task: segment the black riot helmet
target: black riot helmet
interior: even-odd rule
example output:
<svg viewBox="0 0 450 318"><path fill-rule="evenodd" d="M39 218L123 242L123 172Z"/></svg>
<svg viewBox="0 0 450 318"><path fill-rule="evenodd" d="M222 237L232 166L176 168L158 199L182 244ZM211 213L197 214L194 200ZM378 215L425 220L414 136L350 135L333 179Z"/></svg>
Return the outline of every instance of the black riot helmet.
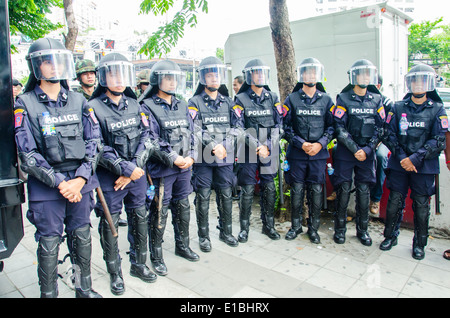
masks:
<svg viewBox="0 0 450 318"><path fill-rule="evenodd" d="M150 71L149 85L143 94L138 99L139 102L155 94L160 90L168 94L173 95L178 94L185 95L186 85L186 75L181 69L178 64L170 60L162 60L153 65Z"/></svg>
<svg viewBox="0 0 450 318"><path fill-rule="evenodd" d="M30 71L30 75L25 90L26 92L32 90L40 80L44 80L55 83L57 82L61 82L65 88L69 88L66 81L76 78L76 75L72 52L66 49L64 45L60 41L49 38L43 38L34 42L30 47L26 56L28 67Z"/></svg>
<svg viewBox="0 0 450 318"><path fill-rule="evenodd" d="M259 87L263 87L270 92L269 86L270 74L270 67L264 63L261 59L251 59L245 66L243 70L244 78L244 82L239 91L238 94L247 90L252 85Z"/></svg>
<svg viewBox="0 0 450 318"><path fill-rule="evenodd" d="M413 95L419 98L423 96L426 93L428 97L436 101L441 101L441 99L436 91L436 81L438 76L435 71L431 66L424 64L418 64L410 69L410 70L405 76L405 83L407 90L407 95Z"/></svg>
<svg viewBox="0 0 450 318"><path fill-rule="evenodd" d="M378 85L378 72L376 67L371 61L364 59L360 59L353 63L348 72L349 76L349 80L351 85L357 85L362 88L366 88L370 85Z"/></svg>
<svg viewBox="0 0 450 318"><path fill-rule="evenodd" d="M228 91L226 87L227 79L227 69L225 64L221 60L214 56L210 56L202 60L197 70L199 78L199 83L196 91L194 96L199 94L206 88L211 91L215 91L218 90L221 94L225 96L229 96Z"/></svg>
<svg viewBox="0 0 450 318"><path fill-rule="evenodd" d="M324 73L324 67L322 63L318 59L311 57L302 60L302 61L297 68L297 76L298 82L293 91L293 92L297 91L305 85L312 87L315 86L319 91L326 92L322 84L325 78Z"/></svg>
<svg viewBox="0 0 450 318"><path fill-rule="evenodd" d="M134 66L125 56L119 53L110 53L103 57L99 62L96 68L97 75L99 84L90 99L96 98L108 89L113 95L119 95L123 94L136 100L136 96L132 89L136 84L136 78ZM117 92L110 89L116 87L123 87L124 91Z"/></svg>

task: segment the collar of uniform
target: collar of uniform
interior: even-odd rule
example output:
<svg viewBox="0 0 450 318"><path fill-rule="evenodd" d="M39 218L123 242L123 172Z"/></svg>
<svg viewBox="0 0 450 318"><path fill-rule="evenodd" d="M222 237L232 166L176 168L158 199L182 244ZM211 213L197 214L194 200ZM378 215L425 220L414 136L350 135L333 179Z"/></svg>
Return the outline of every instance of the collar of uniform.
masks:
<svg viewBox="0 0 450 318"><path fill-rule="evenodd" d="M46 102L50 102L50 99L48 95L37 85L36 84L35 91L36 95L38 99L38 101L43 103ZM67 102L68 96L67 91L62 85L56 102L59 101L63 102L64 104Z"/></svg>
<svg viewBox="0 0 450 318"><path fill-rule="evenodd" d="M269 97L269 94L267 90L263 87L262 90L261 95L259 96L255 93L251 87L247 90L247 93L251 99L255 99L259 98L262 102L264 99Z"/></svg>
<svg viewBox="0 0 450 318"><path fill-rule="evenodd" d="M206 106L210 106L214 105L218 107L222 105L221 104L225 99L223 95L222 95L218 92L217 98L214 100L204 91L199 95L202 97L206 104ZM210 105L209 102L212 102Z"/></svg>
<svg viewBox="0 0 450 318"><path fill-rule="evenodd" d="M117 105L104 93L102 93L99 98L105 104L111 106L111 105L116 106L119 110L123 108L125 108L125 110L128 106L128 101L127 97L123 94L122 93L122 97L120 100L118 105Z"/></svg>
<svg viewBox="0 0 450 318"><path fill-rule="evenodd" d="M323 95L324 94L320 91L316 89L315 93L314 93L313 97L309 97L303 90L304 89L300 89L299 91L300 95L303 99L309 99L314 100L322 97Z"/></svg>
<svg viewBox="0 0 450 318"><path fill-rule="evenodd" d="M152 97L153 100L155 104L159 104L160 105L164 108L167 108L171 110L176 110L178 109L177 105L178 101L175 97L176 96L172 96L171 103L170 105L166 100L161 98L155 94Z"/></svg>
<svg viewBox="0 0 450 318"><path fill-rule="evenodd" d="M368 100L372 100L374 97L372 93L368 91L366 93L364 96L360 96L358 95L353 91L352 90L351 97L351 98L357 100L361 101Z"/></svg>
<svg viewBox="0 0 450 318"><path fill-rule="evenodd" d="M416 107L418 108L422 106L425 107L434 107L434 101L432 99L428 98L424 103L420 105L416 104L412 101L412 97L410 97L405 101L405 105L410 106L416 108Z"/></svg>

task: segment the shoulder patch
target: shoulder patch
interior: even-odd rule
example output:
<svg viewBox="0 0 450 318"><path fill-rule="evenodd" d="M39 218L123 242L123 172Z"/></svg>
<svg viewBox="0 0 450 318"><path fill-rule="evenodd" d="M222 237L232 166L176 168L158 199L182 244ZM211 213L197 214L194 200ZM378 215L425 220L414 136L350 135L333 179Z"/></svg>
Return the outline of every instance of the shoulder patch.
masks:
<svg viewBox="0 0 450 318"><path fill-rule="evenodd" d="M95 115L93 108L89 108L89 115L94 123L94 124L98 124L98 121Z"/></svg>
<svg viewBox="0 0 450 318"><path fill-rule="evenodd" d="M275 105L278 112L282 117L285 117L286 116L289 109L286 105L281 105L281 103L276 103Z"/></svg>
<svg viewBox="0 0 450 318"><path fill-rule="evenodd" d="M346 113L346 109L345 108L341 106L337 106L334 114L335 117L342 118L345 113Z"/></svg>
<svg viewBox="0 0 450 318"><path fill-rule="evenodd" d="M393 112L389 112L387 118L386 119L386 123L389 124L392 118L393 114Z"/></svg>
<svg viewBox="0 0 450 318"><path fill-rule="evenodd" d="M237 116L240 117L242 116L242 111L243 113L244 109L242 106L236 104L233 108L234 111Z"/></svg>
<svg viewBox="0 0 450 318"><path fill-rule="evenodd" d="M141 112L141 120L142 122L145 127L149 127L149 122L147 116L146 117L145 113Z"/></svg>
<svg viewBox="0 0 450 318"><path fill-rule="evenodd" d="M14 112L15 128L21 127L23 122L23 109L18 109Z"/></svg>
<svg viewBox="0 0 450 318"><path fill-rule="evenodd" d="M440 116L441 126L444 129L448 129L449 125L448 124L448 117L446 116Z"/></svg>
<svg viewBox="0 0 450 318"><path fill-rule="evenodd" d="M198 110L197 108L193 106L189 106L188 108L189 112L190 115L193 120L196 116L197 116Z"/></svg>
<svg viewBox="0 0 450 318"><path fill-rule="evenodd" d="M333 115L336 107L335 105L334 105L330 108L330 111Z"/></svg>
<svg viewBox="0 0 450 318"><path fill-rule="evenodd" d="M384 106L381 106L377 111L382 119L384 120L386 116L385 113L385 111Z"/></svg>

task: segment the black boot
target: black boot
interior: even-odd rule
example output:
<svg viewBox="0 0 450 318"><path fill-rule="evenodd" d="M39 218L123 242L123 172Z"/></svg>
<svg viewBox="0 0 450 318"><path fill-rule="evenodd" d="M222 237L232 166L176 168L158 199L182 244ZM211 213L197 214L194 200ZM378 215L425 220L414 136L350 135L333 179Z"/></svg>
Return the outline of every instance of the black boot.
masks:
<svg viewBox="0 0 450 318"><path fill-rule="evenodd" d="M40 237L37 250L38 270L37 269L41 295L40 298L58 298L58 289L57 285L58 271L57 269L58 261L59 246L61 242L61 238L58 236L54 237Z"/></svg>
<svg viewBox="0 0 450 318"><path fill-rule="evenodd" d="M166 225L168 214L169 206L162 206L160 214L158 212L156 207L154 203L151 206L151 211L149 219L149 247L151 264L153 269L158 275L163 276L167 275L168 271L163 258L162 247L163 237Z"/></svg>
<svg viewBox="0 0 450 318"><path fill-rule="evenodd" d="M308 191L309 215L308 220L307 218L308 224L308 235L311 242L315 244L320 244L320 237L318 231L320 224L320 216L323 204L323 192L322 194L323 189L322 184L311 184Z"/></svg>
<svg viewBox="0 0 450 318"><path fill-rule="evenodd" d="M269 182L263 186L262 201L261 207L262 211L263 222L262 233L268 236L271 240L276 240L280 239L279 233L275 230L274 225L275 202L276 198L276 193L275 186L273 182Z"/></svg>
<svg viewBox="0 0 450 318"><path fill-rule="evenodd" d="M248 241L249 230L251 210L253 202L254 190L255 185L243 185L241 188L241 192L239 205L240 211L239 215L240 223L240 232L238 235L238 242L244 243Z"/></svg>
<svg viewBox="0 0 450 318"><path fill-rule="evenodd" d="M428 230L430 211L429 196L416 196L413 198L413 202L412 206L414 214L414 233L412 255L413 258L419 260L424 259L425 255L424 249L427 244L428 234Z"/></svg>
<svg viewBox="0 0 450 318"><path fill-rule="evenodd" d="M199 255L194 252L189 246L189 234L190 212L190 206L188 198L187 198L176 201L174 205L175 211L175 216L173 220L174 229L175 237L175 255L182 257L190 261L196 262L200 259Z"/></svg>
<svg viewBox="0 0 450 318"><path fill-rule="evenodd" d="M102 296L92 289L91 268L91 254L92 250L91 245L91 241L90 224L77 229L68 234L68 244L72 262L75 266L75 276L76 298L103 298Z"/></svg>
<svg viewBox="0 0 450 318"><path fill-rule="evenodd" d="M232 187L218 189L219 202L220 220L219 225L220 223L219 230L220 230L219 239L228 245L234 247L238 246L238 242L236 238L232 234Z"/></svg>
<svg viewBox="0 0 450 318"><path fill-rule="evenodd" d="M365 183L357 183L356 186L356 224L357 236L361 243L366 246L372 246L372 240L368 233L369 213L370 191L369 184Z"/></svg>
<svg viewBox="0 0 450 318"><path fill-rule="evenodd" d="M211 188L201 188L196 191L195 205L198 230L199 244L200 250L204 252L211 252L211 243L209 235L209 207L211 191Z"/></svg>
<svg viewBox="0 0 450 318"><path fill-rule="evenodd" d="M383 234L385 238L381 243L379 248L382 250L390 250L392 247L397 245L397 238L398 234L395 229L403 210L404 204L404 199L402 194L398 192L390 190L390 192L386 209L386 216L384 233Z"/></svg>
<svg viewBox="0 0 450 318"><path fill-rule="evenodd" d="M347 209L349 201L350 195L351 186L351 182L343 182L337 186L336 195L336 205L334 231L334 236L333 238L336 244L344 244L345 242L346 227Z"/></svg>
<svg viewBox="0 0 450 318"><path fill-rule="evenodd" d="M148 213L145 205L143 206L132 210L129 212L132 225L130 233L133 238L133 246L131 247L134 253L130 253L130 258L131 262L130 273L131 276L140 278L143 282L156 282L157 276L146 266L147 252L148 222Z"/></svg>
<svg viewBox="0 0 450 318"><path fill-rule="evenodd" d="M291 192L290 190L291 198L291 227L287 233L285 237L286 240L292 240L296 238L302 232L302 228L301 224L302 220L302 213L304 198L304 191L305 191L303 183L294 183L291 187Z"/></svg>
<svg viewBox="0 0 450 318"><path fill-rule="evenodd" d="M121 268L121 260L118 247L118 237L113 236L109 225L104 216L102 216L100 220L99 232L100 236L100 242L103 249L103 257L106 263L107 270L110 275L110 288L111 292L115 295L122 295L125 291L125 287L122 273ZM118 231L118 222L120 217L119 212L111 215L116 231Z"/></svg>

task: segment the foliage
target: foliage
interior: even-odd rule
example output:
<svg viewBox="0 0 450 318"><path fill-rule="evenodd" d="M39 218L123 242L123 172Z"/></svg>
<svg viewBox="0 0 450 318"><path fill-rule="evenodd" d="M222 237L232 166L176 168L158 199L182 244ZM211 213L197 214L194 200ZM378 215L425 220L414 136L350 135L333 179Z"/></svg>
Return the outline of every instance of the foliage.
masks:
<svg viewBox="0 0 450 318"><path fill-rule="evenodd" d="M435 66L449 63L449 51L450 29L450 25L439 25L443 21L442 17L434 21L426 21L419 23L413 23L409 28L410 34L408 40L410 58L416 54L421 53L429 56Z"/></svg>
<svg viewBox="0 0 450 318"><path fill-rule="evenodd" d="M197 18L198 10L207 13L208 11L208 2L205 0L183 0L182 8L176 12L171 22L159 27L157 31L154 32L143 46L138 52L138 54L144 54L150 58L157 56L159 57L170 52L173 47L177 44L179 39L183 37L186 24L193 29L197 24ZM147 14L152 13L156 16L161 16L169 13L170 9L174 7L175 3L180 3L181 0L142 0L140 7L140 14Z"/></svg>
<svg viewBox="0 0 450 318"><path fill-rule="evenodd" d="M46 14L51 13L51 9L55 7L59 8L63 8L63 0L8 0L10 31L11 35L15 35L22 34L29 37L33 40L36 40L43 37L50 32L63 27L63 25L59 23L54 23L46 18ZM16 53L17 49L12 45L12 51Z"/></svg>

